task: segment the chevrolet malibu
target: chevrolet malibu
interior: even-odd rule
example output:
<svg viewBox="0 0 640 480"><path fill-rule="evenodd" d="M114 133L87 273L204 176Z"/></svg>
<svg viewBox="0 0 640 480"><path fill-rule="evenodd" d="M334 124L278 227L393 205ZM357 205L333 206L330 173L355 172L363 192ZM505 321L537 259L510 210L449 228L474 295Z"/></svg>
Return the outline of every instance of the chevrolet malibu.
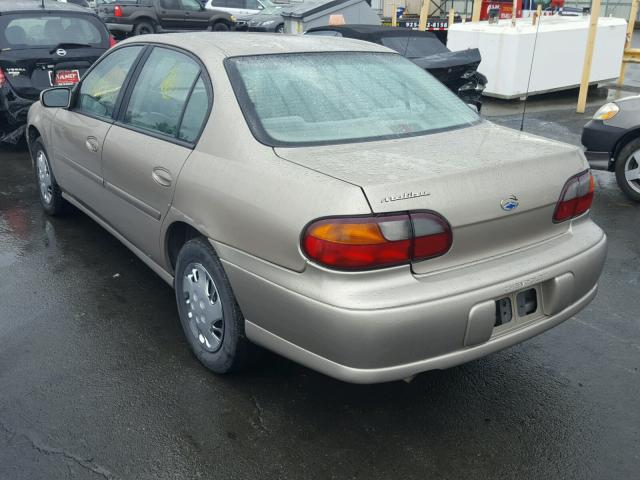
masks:
<svg viewBox="0 0 640 480"><path fill-rule="evenodd" d="M47 90L29 112L27 134L43 209L58 216L72 203L115 236L175 289L178 313L186 337L197 358L213 372L226 373L246 365L258 345L338 379L362 384L404 379L424 371L454 366L515 344L554 327L582 309L594 298L606 253L606 236L589 218L595 183L583 154L575 147L496 126L482 119L424 70L383 46L340 38L239 33L203 33L138 36L123 42L105 54L74 88L60 87Z"/></svg>

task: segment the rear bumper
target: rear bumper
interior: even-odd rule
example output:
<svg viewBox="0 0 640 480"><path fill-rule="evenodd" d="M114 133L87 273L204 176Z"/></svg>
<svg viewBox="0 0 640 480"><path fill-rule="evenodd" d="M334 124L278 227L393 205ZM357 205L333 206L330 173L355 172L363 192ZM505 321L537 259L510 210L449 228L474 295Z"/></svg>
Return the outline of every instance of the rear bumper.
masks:
<svg viewBox="0 0 640 480"><path fill-rule="evenodd" d="M247 337L252 341L311 368L341 380L356 383L376 383L402 379L428 370L449 368L513 345L555 326L578 312L594 298L606 254L606 235L586 217L576 221L569 232L538 245L497 258L447 271L419 276L412 274L408 267L401 267L374 274L337 274L309 265L303 273L290 272L214 242L246 319L245 325ZM495 300L529 288L536 288L540 305L535 312L494 329Z"/></svg>
<svg viewBox="0 0 640 480"><path fill-rule="evenodd" d="M106 23L106 25L109 31L114 32L120 32L129 33L133 31L134 27L134 26L130 24L110 23Z"/></svg>
<svg viewBox="0 0 640 480"><path fill-rule="evenodd" d="M26 127L27 116L29 108L34 102L30 100L17 97L14 93L10 94L13 99L10 102L5 88L0 89L0 143L16 143L22 136Z"/></svg>

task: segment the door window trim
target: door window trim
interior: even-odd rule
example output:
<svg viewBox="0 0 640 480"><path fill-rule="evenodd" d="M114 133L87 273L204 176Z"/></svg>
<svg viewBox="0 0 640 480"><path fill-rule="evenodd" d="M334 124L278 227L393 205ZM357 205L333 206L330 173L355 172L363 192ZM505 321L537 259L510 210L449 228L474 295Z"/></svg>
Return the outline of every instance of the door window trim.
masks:
<svg viewBox="0 0 640 480"><path fill-rule="evenodd" d="M72 98L71 107L67 109L74 113L81 115L111 124L115 123L116 116L123 98L125 92L128 87L136 69L140 64L143 58L149 49L147 45L139 44L129 44L111 49L108 53L97 62L92 65L85 73L81 81L73 87L71 92ZM103 116L80 110L75 105L82 85L87 76L104 61L110 56L116 52L133 46L138 47L143 47L136 58L133 62L123 82L117 97L112 114L109 116Z"/></svg>
<svg viewBox="0 0 640 480"><path fill-rule="evenodd" d="M126 92L116 105L113 112L117 112L113 124L125 129L129 130L191 149L194 149L199 140L210 117L213 106L214 94L211 79L206 68L200 58L195 55L191 52L175 46L171 45L151 43L144 43L148 47L145 51L144 60L139 62L136 66L135 71L127 84ZM124 116L136 83L143 68L152 52L156 48L172 50L185 55L196 62L200 69L199 73L196 77L185 100L177 127L175 136L171 136L132 125L124 122ZM193 142L184 141L178 138L185 112L192 94L195 86L201 77L207 91L208 103L207 111L197 136ZM140 43L128 44L131 45L141 45Z"/></svg>

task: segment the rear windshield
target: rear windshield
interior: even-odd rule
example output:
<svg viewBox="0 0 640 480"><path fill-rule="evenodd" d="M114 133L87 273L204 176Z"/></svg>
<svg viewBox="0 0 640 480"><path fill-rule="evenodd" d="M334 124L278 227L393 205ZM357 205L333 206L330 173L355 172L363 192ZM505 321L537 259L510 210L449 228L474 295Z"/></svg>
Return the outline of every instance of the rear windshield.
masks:
<svg viewBox="0 0 640 480"><path fill-rule="evenodd" d="M92 47L103 48L108 48L108 37L106 29L97 18L89 15L28 13L30 14L13 14L0 16L0 49L51 48L63 43L87 44Z"/></svg>
<svg viewBox="0 0 640 480"><path fill-rule="evenodd" d="M386 46L398 52L408 58L415 58L428 56L449 51L443 43L434 35L419 35L396 36L385 36L381 38L381 43Z"/></svg>
<svg viewBox="0 0 640 480"><path fill-rule="evenodd" d="M469 125L478 121L478 115L431 75L400 55L387 53L351 52L328 52L320 53L264 55L230 58L225 62L232 84L246 119L256 138L262 143L273 146L315 145L408 137Z"/></svg>

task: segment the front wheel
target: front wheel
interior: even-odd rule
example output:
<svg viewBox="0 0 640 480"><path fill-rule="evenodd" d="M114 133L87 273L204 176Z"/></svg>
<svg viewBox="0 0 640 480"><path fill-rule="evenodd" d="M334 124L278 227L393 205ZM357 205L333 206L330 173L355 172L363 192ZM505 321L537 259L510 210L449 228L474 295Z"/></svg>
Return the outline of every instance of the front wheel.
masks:
<svg viewBox="0 0 640 480"><path fill-rule="evenodd" d="M616 158L615 165L615 172L617 183L625 195L631 200L636 202L640 202L640 138L631 141L621 149Z"/></svg>
<svg viewBox="0 0 640 480"><path fill-rule="evenodd" d="M230 29L228 25L226 23L222 22L216 22L212 27L212 31L229 31Z"/></svg>
<svg viewBox="0 0 640 480"><path fill-rule="evenodd" d="M52 216L57 216L63 214L67 209L68 205L66 201L62 196L62 192L51 169L49 158L41 138L37 138L31 146L31 152L35 169L36 179L38 187L40 203L45 212Z"/></svg>
<svg viewBox="0 0 640 480"><path fill-rule="evenodd" d="M198 237L187 242L179 252L175 273L175 292L179 314L183 330L194 354L208 369L221 374L240 369L248 362L255 348L245 337L244 328L244 318L241 312L221 263L210 243L204 237Z"/></svg>
<svg viewBox="0 0 640 480"><path fill-rule="evenodd" d="M280 33L280 34L284 33L284 24L281 24L277 26L275 30L275 33Z"/></svg>

